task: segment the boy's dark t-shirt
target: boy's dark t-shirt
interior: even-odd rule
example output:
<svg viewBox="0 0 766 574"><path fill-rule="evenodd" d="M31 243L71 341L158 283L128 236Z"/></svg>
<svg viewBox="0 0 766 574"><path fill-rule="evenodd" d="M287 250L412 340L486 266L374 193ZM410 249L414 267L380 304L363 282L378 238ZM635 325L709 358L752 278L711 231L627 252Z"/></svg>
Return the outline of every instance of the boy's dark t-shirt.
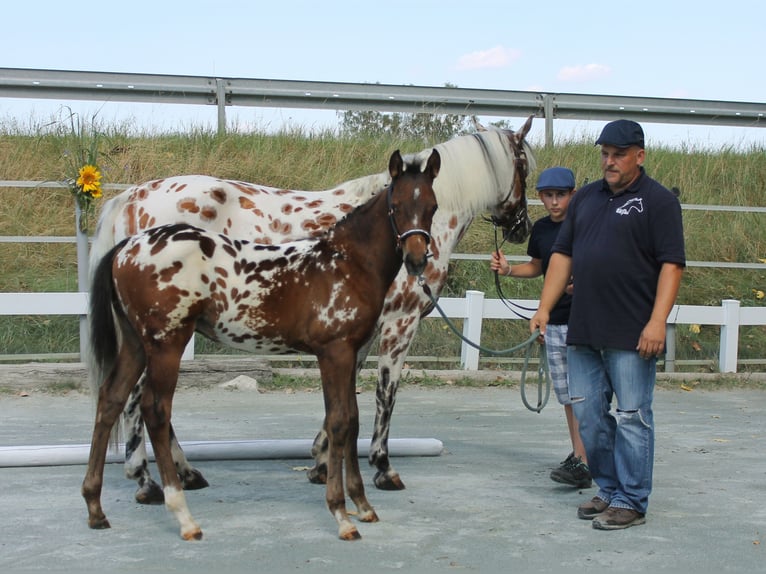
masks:
<svg viewBox="0 0 766 574"><path fill-rule="evenodd" d="M554 222L549 216L545 216L534 223L528 243L527 253L530 257L541 260L543 276L547 271L551 255L551 250L560 229L562 222ZM567 324L569 319L572 296L564 293L550 313L549 323L557 325Z"/></svg>

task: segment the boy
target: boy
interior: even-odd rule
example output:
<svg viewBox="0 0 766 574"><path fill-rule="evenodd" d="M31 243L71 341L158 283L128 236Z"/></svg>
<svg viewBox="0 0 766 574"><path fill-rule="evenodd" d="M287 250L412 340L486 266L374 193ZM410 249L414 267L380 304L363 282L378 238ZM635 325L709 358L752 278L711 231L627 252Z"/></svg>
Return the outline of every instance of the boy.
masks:
<svg viewBox="0 0 766 574"><path fill-rule="evenodd" d="M535 187L548 215L535 222L529 240L527 252L531 259L527 263L510 266L501 251L492 252L490 267L499 274L507 277L532 278L546 274L551 254L551 249L562 223L566 217L568 205L575 188L575 179L572 171L563 167L553 167L542 171ZM551 378L557 399L564 408L573 451L550 475L552 480L579 488L590 488L592 483L584 447L580 437L577 420L574 415L568 390L566 337L571 303L571 285L551 311L550 320L544 336Z"/></svg>

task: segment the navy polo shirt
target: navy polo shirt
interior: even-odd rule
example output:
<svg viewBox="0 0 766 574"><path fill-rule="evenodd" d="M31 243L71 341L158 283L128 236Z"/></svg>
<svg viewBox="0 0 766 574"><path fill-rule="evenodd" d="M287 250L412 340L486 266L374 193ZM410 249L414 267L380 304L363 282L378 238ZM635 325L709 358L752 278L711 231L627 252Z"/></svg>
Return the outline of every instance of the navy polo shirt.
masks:
<svg viewBox="0 0 766 574"><path fill-rule="evenodd" d="M551 250L560 229L562 222L554 222L550 216L545 216L534 223L530 236L527 249L527 253L530 257L541 260L542 272L544 276L547 271L551 255ZM572 296L565 293L559 300L550 313L549 324L560 325L567 324L569 319Z"/></svg>
<svg viewBox="0 0 766 574"><path fill-rule="evenodd" d="M685 266L685 253L680 202L670 191L648 176L641 167L641 176L620 194L613 194L603 179L585 186L573 195L553 249L572 258L574 289L567 339L567 344L635 350L642 331L649 319L653 308L661 264L669 262Z"/></svg>

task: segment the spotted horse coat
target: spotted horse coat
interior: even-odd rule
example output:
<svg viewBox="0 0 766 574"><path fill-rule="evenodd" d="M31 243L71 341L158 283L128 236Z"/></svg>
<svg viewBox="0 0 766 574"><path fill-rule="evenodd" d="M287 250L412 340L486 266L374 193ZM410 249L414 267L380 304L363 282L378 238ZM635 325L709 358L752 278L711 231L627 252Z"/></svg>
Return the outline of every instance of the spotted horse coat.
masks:
<svg viewBox="0 0 766 574"><path fill-rule="evenodd" d="M318 191L287 190L239 181L230 181L202 175L185 175L147 182L128 189L104 204L93 240L90 259L92 268L115 243L144 229L167 223L185 222L233 237L248 239L261 244L278 244L298 238L320 236L351 210L385 188L389 181L389 173L383 172L348 181L328 190ZM535 167L533 154L525 139L533 121L531 116L518 131L491 130L458 137L435 146L442 158L441 173L433 186L440 206L432 225L432 258L423 276L437 298L446 281L449 259L464 232L478 214L489 210L510 241L520 243L526 239L532 226L526 211L526 175ZM432 303L414 278L401 271L390 288L376 328L379 339L378 380L374 429L369 452L369 462L376 467L375 486L384 489L403 489L405 485L389 460L388 439L396 394L404 362L420 321L432 309ZM124 422L126 430L126 476L138 481L137 501L147 503L162 502L162 493L149 474L141 420L138 410L141 394L140 385L126 407ZM208 486L201 474L189 464L173 434L173 454L184 487L190 489ZM322 483L325 479L327 441L321 429L312 448L316 463L309 473L310 480ZM358 353L359 366L363 365L372 342ZM424 156L430 149L413 156Z"/></svg>

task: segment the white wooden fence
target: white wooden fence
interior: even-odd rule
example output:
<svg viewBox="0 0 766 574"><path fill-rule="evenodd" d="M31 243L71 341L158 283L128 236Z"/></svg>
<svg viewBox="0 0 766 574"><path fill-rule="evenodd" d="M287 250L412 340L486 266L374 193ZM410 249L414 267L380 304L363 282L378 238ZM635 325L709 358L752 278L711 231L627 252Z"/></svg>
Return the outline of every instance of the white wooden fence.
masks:
<svg viewBox="0 0 766 574"><path fill-rule="evenodd" d="M718 307L687 305L675 305L668 319L669 333L665 365L666 371L673 371L675 366L675 343L674 328L680 324L692 324L720 326L719 371L725 373L737 372L739 327L749 325L766 325L766 308L756 307L741 307L738 300L724 300ZM463 320L462 336L478 345L481 343L483 321L489 319L519 320L501 299L485 298L484 293L479 291L467 291L465 298L441 298L438 304L448 318ZM88 294L84 292L64 293L0 293L0 315L75 315L85 318L88 311ZM461 366L466 370L479 370L480 351L463 341L461 349ZM530 308L536 308L538 300L515 300L514 303ZM184 356L186 360L193 359L193 340ZM435 309L428 317L441 317ZM81 337L87 337L87 332L81 329Z"/></svg>

